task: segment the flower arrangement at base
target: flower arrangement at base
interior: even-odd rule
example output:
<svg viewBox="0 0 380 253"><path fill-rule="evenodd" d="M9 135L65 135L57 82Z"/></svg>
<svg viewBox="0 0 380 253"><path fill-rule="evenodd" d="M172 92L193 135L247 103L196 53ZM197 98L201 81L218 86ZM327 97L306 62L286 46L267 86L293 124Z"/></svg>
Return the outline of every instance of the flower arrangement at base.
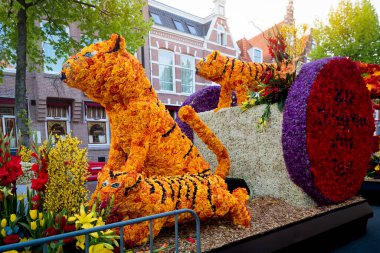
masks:
<svg viewBox="0 0 380 253"><path fill-rule="evenodd" d="M250 62L243 62L237 59L232 59L223 55L221 55L219 51L214 51L205 58L197 63L196 68L196 73L200 76L206 79L220 84L221 88L218 105L215 112L223 108L229 108L232 102L232 92L236 91L237 104L240 105L245 101L249 91L255 89L257 85L256 83L266 71L270 70L270 65L266 64L261 64Z"/></svg>
<svg viewBox="0 0 380 253"><path fill-rule="evenodd" d="M367 171L366 178L375 179L380 179L380 151L377 152L371 155L371 157L369 165Z"/></svg>
<svg viewBox="0 0 380 253"><path fill-rule="evenodd" d="M201 220L205 220L214 217L218 217L229 216L234 224L246 227L250 227L250 215L246 206L248 195L246 190L240 188L231 193L228 191L226 183L221 177L207 173L199 174L188 174L181 176L163 177L165 176L146 177L142 174L135 172L114 172L110 173L108 179L103 182L99 191L101 200L106 200L115 195L114 208L116 214L121 216L123 220L127 220L136 218L179 209L188 208L192 209L197 213ZM149 239L149 222L143 222L124 227L124 242L130 247L143 244ZM153 221L153 235L157 236L163 227L174 225L174 217L164 217ZM178 221L183 222L192 218L191 214L187 214L178 215Z"/></svg>
<svg viewBox="0 0 380 253"><path fill-rule="evenodd" d="M45 197L43 207L47 211L59 212L62 210L67 210L68 214L77 211L87 198L87 194L88 194L86 186L87 178L89 174L87 160L87 149L80 148L81 142L79 139L70 135L67 135L63 137L57 137L53 147L48 154L48 158L49 162L47 167L48 181L46 185Z"/></svg>
<svg viewBox="0 0 380 253"><path fill-rule="evenodd" d="M318 60L304 65L296 80L290 89L288 97L286 101L283 119L282 143L285 162L291 179L314 199L319 205L341 202L355 195L359 189L366 173L373 147L367 143L371 143L374 130L374 123L372 106L368 91L365 86L358 68L355 63L346 58L335 57Z"/></svg>

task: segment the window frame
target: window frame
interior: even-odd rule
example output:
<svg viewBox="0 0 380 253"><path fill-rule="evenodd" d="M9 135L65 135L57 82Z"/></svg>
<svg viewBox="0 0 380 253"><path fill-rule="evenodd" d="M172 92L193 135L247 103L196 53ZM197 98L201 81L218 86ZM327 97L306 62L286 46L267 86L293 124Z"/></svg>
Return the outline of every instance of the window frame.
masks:
<svg viewBox="0 0 380 253"><path fill-rule="evenodd" d="M225 29L223 25L218 24L217 29L217 43L221 46L227 46L227 34Z"/></svg>
<svg viewBox="0 0 380 253"><path fill-rule="evenodd" d="M71 120L70 122L71 116L71 107L70 105L64 106L50 106L47 104L46 108L47 112L46 117L45 131L46 135L46 139L48 138L49 134L49 122L65 122L66 126L66 134L69 134L71 130L71 125L70 127ZM50 107L62 107L66 109L66 116L64 117L54 117L48 116L48 108Z"/></svg>
<svg viewBox="0 0 380 253"><path fill-rule="evenodd" d="M195 57L190 55L181 54L180 57L181 78L181 93L190 94L192 94L195 90L195 73L194 68L195 70ZM191 79L192 77L191 85L184 85L183 78L183 70L186 70L191 72ZM182 63L182 59L184 58L188 58L192 62L192 66L190 66L190 68L183 67ZM190 92L185 92L183 91L183 87L191 87L191 88Z"/></svg>
<svg viewBox="0 0 380 253"><path fill-rule="evenodd" d="M194 25L187 24L187 27L189 31L192 35L198 36L198 34L196 29Z"/></svg>
<svg viewBox="0 0 380 253"><path fill-rule="evenodd" d="M108 116L106 112L104 107L99 106L95 106L87 104L84 104L85 113L84 114L84 120L86 124L87 133L88 147L90 148L105 147L109 147L111 138L109 121ZM97 123L97 122L106 124L105 125L105 134L106 142L104 143L90 143L89 123ZM89 117L88 108L102 108L104 111L105 118L91 118Z"/></svg>
<svg viewBox="0 0 380 253"><path fill-rule="evenodd" d="M175 72L175 53L169 50L158 50L158 59L159 71L158 75L159 79L159 90L163 92L175 93L176 91ZM167 67L171 67L172 79L172 90L166 89L162 89L161 80L161 66ZM166 53L171 54L172 65L167 65L160 62L160 54L162 53ZM168 83L170 82L164 81L162 81Z"/></svg>
<svg viewBox="0 0 380 253"><path fill-rule="evenodd" d="M162 22L160 16L158 14L151 12L150 11L150 15L153 20L154 23L160 25L162 25ZM157 21L159 22L156 22Z"/></svg>
<svg viewBox="0 0 380 253"><path fill-rule="evenodd" d="M9 132L7 132L5 119L13 119L13 122L14 126L12 134L13 138L11 138L10 142L10 148L12 149L17 148L17 128L16 119L15 115L1 115L0 118L0 128L1 132L0 134L4 135L6 134L10 134L10 130ZM14 144L13 142L14 139Z"/></svg>

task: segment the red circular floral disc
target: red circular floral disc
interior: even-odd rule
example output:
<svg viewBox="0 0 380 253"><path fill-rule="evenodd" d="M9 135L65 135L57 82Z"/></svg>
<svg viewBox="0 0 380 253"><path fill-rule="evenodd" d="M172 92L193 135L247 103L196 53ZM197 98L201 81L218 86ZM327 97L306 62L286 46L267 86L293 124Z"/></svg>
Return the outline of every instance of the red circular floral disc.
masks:
<svg viewBox="0 0 380 253"><path fill-rule="evenodd" d="M325 65L318 75L314 82L307 102L306 141L310 163L315 185L324 196L334 202L344 201L356 194L360 187L366 172L372 149L372 137L374 130L373 112L368 92L356 66L352 61L344 58L333 59Z"/></svg>

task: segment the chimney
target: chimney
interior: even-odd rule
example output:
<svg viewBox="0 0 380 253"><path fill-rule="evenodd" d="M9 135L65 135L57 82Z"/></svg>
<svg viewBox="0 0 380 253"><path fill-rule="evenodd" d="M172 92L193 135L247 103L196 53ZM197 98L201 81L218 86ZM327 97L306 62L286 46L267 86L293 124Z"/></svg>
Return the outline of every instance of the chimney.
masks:
<svg viewBox="0 0 380 253"><path fill-rule="evenodd" d="M217 15L222 16L224 17L225 15L225 6L226 0L214 0L213 3L214 1L214 6L213 13Z"/></svg>
<svg viewBox="0 0 380 253"><path fill-rule="evenodd" d="M284 18L284 23L290 25L294 25L295 23L294 15L294 11L293 0L289 0L289 2L287 8L286 14Z"/></svg>

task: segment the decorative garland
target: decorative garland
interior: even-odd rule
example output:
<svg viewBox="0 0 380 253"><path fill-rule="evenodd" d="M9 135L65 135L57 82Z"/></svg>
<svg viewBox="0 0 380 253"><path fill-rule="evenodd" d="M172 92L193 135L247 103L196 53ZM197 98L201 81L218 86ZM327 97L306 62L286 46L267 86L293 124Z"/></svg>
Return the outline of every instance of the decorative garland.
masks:
<svg viewBox="0 0 380 253"><path fill-rule="evenodd" d="M218 103L221 89L220 86L210 86L195 92L191 95L183 102L182 106L190 105L197 113L202 112L209 111L217 108ZM177 117L175 120L182 131L192 142L193 140L193 131L190 126L182 121ZM233 92L231 106L236 106L237 102L236 100L236 96Z"/></svg>
<svg viewBox="0 0 380 253"><path fill-rule="evenodd" d="M365 175L372 150L372 137L374 130L373 113L369 96L357 67L353 62L345 58L327 58L305 64L295 82L291 87L284 111L282 140L285 162L291 179L315 200L320 205L328 204L343 201L353 196L359 189Z"/></svg>

